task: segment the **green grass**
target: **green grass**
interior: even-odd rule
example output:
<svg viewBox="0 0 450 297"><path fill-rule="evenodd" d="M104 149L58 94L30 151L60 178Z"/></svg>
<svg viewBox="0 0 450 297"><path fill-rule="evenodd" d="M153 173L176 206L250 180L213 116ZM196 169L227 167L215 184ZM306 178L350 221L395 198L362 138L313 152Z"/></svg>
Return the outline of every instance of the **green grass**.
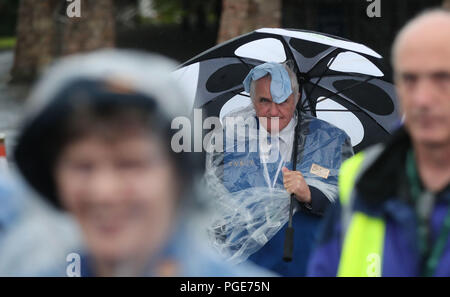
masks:
<svg viewBox="0 0 450 297"><path fill-rule="evenodd" d="M0 37L0 50L5 49L10 49L14 48L16 42L16 38L14 37Z"/></svg>

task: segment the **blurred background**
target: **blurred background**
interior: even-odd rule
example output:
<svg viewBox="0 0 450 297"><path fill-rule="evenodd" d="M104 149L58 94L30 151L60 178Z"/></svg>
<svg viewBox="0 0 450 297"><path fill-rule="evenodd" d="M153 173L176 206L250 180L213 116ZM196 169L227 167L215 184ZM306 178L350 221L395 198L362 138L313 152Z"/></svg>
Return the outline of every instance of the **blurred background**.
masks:
<svg viewBox="0 0 450 297"><path fill-rule="evenodd" d="M206 0L79 0L81 17L68 17L67 10L78 0L0 0L0 133L6 133L6 152L11 152L21 115L22 105L27 95L30 85L44 68L58 57L107 47L134 48L161 53L180 62L184 62L216 44L261 27L277 27L313 30L340 36L367 45L390 60L390 46L397 31L408 19L427 7L444 6L450 7L450 0L378 0L380 7L379 17L368 17L367 9L375 0Z"/></svg>

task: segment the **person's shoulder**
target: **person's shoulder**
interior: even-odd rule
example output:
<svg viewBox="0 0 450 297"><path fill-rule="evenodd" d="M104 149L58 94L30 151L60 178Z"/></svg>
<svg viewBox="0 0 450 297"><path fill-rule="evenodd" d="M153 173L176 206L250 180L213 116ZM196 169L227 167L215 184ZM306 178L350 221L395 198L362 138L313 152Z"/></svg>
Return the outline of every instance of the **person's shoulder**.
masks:
<svg viewBox="0 0 450 297"><path fill-rule="evenodd" d="M349 137L345 131L329 122L307 114L302 114L302 120L305 126L307 126L309 130L309 133L312 133L320 131L325 132L331 134L335 136L339 136L344 138L348 138Z"/></svg>
<svg viewBox="0 0 450 297"><path fill-rule="evenodd" d="M208 259L209 265L207 276L224 277L274 277L279 276L274 273L264 268L258 266L248 261L238 264L233 265L233 264L222 259L215 257Z"/></svg>
<svg viewBox="0 0 450 297"><path fill-rule="evenodd" d="M60 275L60 272L65 272L66 256L72 253L74 247L79 245L81 239L79 236L78 229L74 223L72 218L65 214L58 212L38 197L27 197L21 207L20 214L11 226L6 231L1 239L0 268L0 275L9 276L51 276Z"/></svg>
<svg viewBox="0 0 450 297"><path fill-rule="evenodd" d="M247 276L256 277L278 277L279 275L274 272L261 267L248 261L237 265L234 268L237 277L243 277Z"/></svg>
<svg viewBox="0 0 450 297"><path fill-rule="evenodd" d="M322 129L333 130L339 133L345 133L343 130L334 125L329 122L307 114L302 114L302 120L307 123L309 124L310 129Z"/></svg>
<svg viewBox="0 0 450 297"><path fill-rule="evenodd" d="M199 277L266 277L277 276L272 272L256 265L250 262L243 262L239 264L235 264L222 257L203 240L196 238L195 240L187 241L181 252L181 256L183 269L182 276Z"/></svg>
<svg viewBox="0 0 450 297"><path fill-rule="evenodd" d="M205 259L208 264L208 268L205 272L206 276L223 277L274 277L279 276L273 272L261 267L256 265L249 261L244 262L237 264L233 264L215 255L211 256L211 254Z"/></svg>

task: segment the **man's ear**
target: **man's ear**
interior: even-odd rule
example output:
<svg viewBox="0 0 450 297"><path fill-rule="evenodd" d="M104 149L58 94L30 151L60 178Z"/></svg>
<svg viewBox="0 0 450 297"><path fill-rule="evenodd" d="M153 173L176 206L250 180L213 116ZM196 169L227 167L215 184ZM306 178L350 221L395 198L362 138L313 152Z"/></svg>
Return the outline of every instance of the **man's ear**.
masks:
<svg viewBox="0 0 450 297"><path fill-rule="evenodd" d="M295 100L295 105L297 105L301 97L301 92L299 89L299 91L296 95L298 96L294 96Z"/></svg>

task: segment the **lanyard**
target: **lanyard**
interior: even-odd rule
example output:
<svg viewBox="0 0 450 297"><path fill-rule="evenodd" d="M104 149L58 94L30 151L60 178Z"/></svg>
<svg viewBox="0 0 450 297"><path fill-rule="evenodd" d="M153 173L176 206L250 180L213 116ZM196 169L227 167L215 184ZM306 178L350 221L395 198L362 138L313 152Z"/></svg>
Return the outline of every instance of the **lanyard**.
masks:
<svg viewBox="0 0 450 297"><path fill-rule="evenodd" d="M286 143L284 144L286 145L284 154L282 153L281 146L282 139L278 138L279 149L278 152L278 157L280 160L278 164L277 170L274 177L273 182L271 179L268 171L267 164L267 156L264 156L266 155L260 153L260 158L264 159L263 160L264 177L269 188L272 189L274 188L282 167L285 165L286 161L286 153L288 156L292 147L292 140L293 136L291 134L290 140ZM274 147L273 146L273 143L272 141L270 148Z"/></svg>
<svg viewBox="0 0 450 297"><path fill-rule="evenodd" d="M267 161L266 156L262 155L263 156L260 155L261 158L263 158L263 162L264 173L264 177L269 188L269 189L273 189L274 188L278 177L282 167L285 163L284 158L282 157L280 152L278 152L279 158L280 159L276 173L274 177L273 182L272 181L269 174L267 166Z"/></svg>
<svg viewBox="0 0 450 297"><path fill-rule="evenodd" d="M429 256L427 257L423 274L425 276L433 276L439 263L440 258L441 258L450 233L450 205L439 234L432 248ZM413 151L411 150L407 152L406 167L407 175L411 189L411 194L416 205L420 203L419 199L424 199L425 194L423 192L414 157ZM419 226L418 230L420 242L421 255L426 254L427 246L428 225L424 219L419 217Z"/></svg>

